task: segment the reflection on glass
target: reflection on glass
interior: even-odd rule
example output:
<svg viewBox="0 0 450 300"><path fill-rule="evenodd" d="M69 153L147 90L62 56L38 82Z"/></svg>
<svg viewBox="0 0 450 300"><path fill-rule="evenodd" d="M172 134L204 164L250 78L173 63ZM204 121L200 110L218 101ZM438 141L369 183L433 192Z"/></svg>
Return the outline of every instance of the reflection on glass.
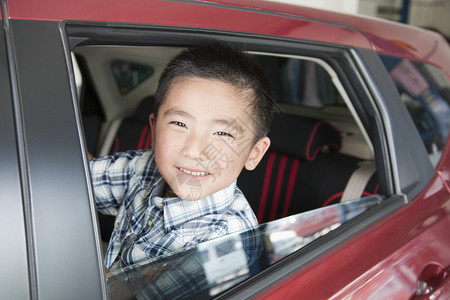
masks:
<svg viewBox="0 0 450 300"><path fill-rule="evenodd" d="M381 196L375 195L356 200L330 206L288 217L264 224L247 232L233 234L199 244L168 255L144 261L136 265L108 274L107 278L111 299L182 299L195 297L195 299L207 299L220 293L234 285L263 270L320 237L335 229L344 223L381 202Z"/></svg>
<svg viewBox="0 0 450 300"><path fill-rule="evenodd" d="M341 100L329 74L322 66L315 62L308 60L294 58L278 57L262 55L255 55L255 59L263 66L273 86L279 88L274 90L278 100L284 103L320 108L329 105L337 105L342 104Z"/></svg>
<svg viewBox="0 0 450 300"><path fill-rule="evenodd" d="M210 294L215 295L247 277L249 271L248 266L248 262L242 239L239 235L232 235L224 239L218 239L214 240L209 243L202 243L197 246L197 253L202 257L207 257L207 260L202 260L204 272L208 283L211 287Z"/></svg>
<svg viewBox="0 0 450 300"><path fill-rule="evenodd" d="M414 61L386 55L380 55L383 62L397 88L402 100L409 112L429 154L430 160L434 166L438 163L448 135L450 130L450 83L443 72L437 67Z"/></svg>

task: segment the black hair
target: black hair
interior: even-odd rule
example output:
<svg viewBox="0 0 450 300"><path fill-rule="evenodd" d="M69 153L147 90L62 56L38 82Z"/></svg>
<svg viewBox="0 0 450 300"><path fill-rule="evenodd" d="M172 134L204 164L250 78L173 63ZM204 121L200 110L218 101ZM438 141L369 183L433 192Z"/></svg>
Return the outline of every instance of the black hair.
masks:
<svg viewBox="0 0 450 300"><path fill-rule="evenodd" d="M173 84L182 80L194 77L216 80L227 83L237 89L249 103L248 108L248 112L252 122L255 142L261 138L267 135L272 119L272 112L275 104L269 82L264 72L257 64L250 55L233 48L228 44L216 42L200 43L182 51L170 61L160 77L155 97L155 114L158 112L159 108L165 100Z"/></svg>

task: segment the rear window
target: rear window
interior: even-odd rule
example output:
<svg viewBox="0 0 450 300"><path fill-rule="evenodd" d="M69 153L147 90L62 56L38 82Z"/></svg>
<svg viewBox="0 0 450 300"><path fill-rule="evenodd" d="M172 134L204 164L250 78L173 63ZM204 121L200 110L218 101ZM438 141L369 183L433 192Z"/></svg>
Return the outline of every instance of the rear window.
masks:
<svg viewBox="0 0 450 300"><path fill-rule="evenodd" d="M330 74L319 63L309 60L304 60L295 58L266 56L256 56L256 58L266 71L273 85L277 100L282 103L298 105L306 107L319 108L331 105L345 105L333 83Z"/></svg>
<svg viewBox="0 0 450 300"><path fill-rule="evenodd" d="M400 94L401 98L412 118L427 150L431 162L435 167L441 156L443 148L447 139L450 127L450 84L444 73L436 67L407 59L384 55L380 55L382 60L397 88Z"/></svg>

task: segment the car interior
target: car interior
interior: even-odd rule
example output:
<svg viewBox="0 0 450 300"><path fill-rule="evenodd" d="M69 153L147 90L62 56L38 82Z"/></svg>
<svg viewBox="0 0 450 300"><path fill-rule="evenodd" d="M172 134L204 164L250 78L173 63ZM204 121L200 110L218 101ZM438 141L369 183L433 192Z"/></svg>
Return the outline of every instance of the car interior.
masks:
<svg viewBox="0 0 450 300"><path fill-rule="evenodd" d="M238 179L238 185L246 196L260 223L267 222L332 204L340 203L378 193L379 188L372 144L335 72L327 63L319 59L310 57L250 52L266 72L271 82L276 97L277 105L269 135L271 142L270 148L256 169L250 172L244 169ZM151 135L148 118L153 109L153 101L159 77L169 60L180 51L182 47L140 46L118 46L91 45L73 48L73 59L82 118L87 150L96 157L133 149L148 149L151 145ZM114 219L99 214L102 239L108 241Z"/></svg>

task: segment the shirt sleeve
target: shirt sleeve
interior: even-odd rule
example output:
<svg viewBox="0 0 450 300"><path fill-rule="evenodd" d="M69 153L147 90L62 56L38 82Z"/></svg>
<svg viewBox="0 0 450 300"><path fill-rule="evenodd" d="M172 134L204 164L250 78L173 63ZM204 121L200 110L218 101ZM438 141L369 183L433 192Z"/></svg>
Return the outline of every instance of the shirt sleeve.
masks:
<svg viewBox="0 0 450 300"><path fill-rule="evenodd" d="M130 179L133 175L135 171L134 169L135 162L138 157L139 152L135 151L128 151L130 152L117 153L113 155L90 160L90 169L95 201L98 210L103 213L112 215L116 215L124 199L130 184Z"/></svg>

